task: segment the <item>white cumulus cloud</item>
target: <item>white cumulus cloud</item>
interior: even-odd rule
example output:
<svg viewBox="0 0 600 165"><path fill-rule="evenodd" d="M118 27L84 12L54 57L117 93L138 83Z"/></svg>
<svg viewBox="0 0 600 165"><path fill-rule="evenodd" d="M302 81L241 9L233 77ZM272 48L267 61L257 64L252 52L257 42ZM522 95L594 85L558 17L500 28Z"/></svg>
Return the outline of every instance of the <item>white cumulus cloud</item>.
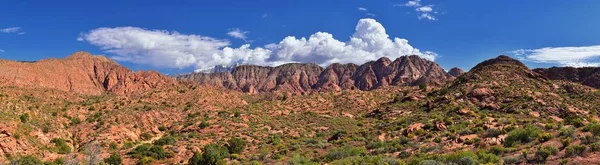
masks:
<svg viewBox="0 0 600 165"><path fill-rule="evenodd" d="M425 5L421 4L421 0L410 0L405 3L406 4L394 5L397 6L402 6L407 7L414 8L418 15L417 16L418 19L424 19L433 21L438 19L437 18L435 15L439 13L434 9L434 5Z"/></svg>
<svg viewBox="0 0 600 165"><path fill-rule="evenodd" d="M21 27L12 27L8 28L0 29L0 32L3 33L15 33L20 31L21 29Z"/></svg>
<svg viewBox="0 0 600 165"><path fill-rule="evenodd" d="M216 39L209 37L194 35L188 35L161 30L151 30L134 27L117 27L115 28L100 28L92 30L86 34L82 34L78 39L80 41L86 41L93 45L99 46L103 50L111 54L114 54L113 59L121 61L128 61L136 63L147 64L159 67L180 68L188 67L202 61L214 61L211 56L219 51L225 46L229 45L229 41Z"/></svg>
<svg viewBox="0 0 600 165"><path fill-rule="evenodd" d="M562 66L585 67L594 66L596 67L600 66L600 45L596 45L592 46L570 47L550 47L535 49L521 49L508 52L521 59L538 63L545 63L558 64Z"/></svg>
<svg viewBox="0 0 600 165"><path fill-rule="evenodd" d="M422 14L417 17L420 19L435 20L436 20L438 19L429 13L420 13Z"/></svg>
<svg viewBox="0 0 600 165"><path fill-rule="evenodd" d="M113 55L112 58L116 60L151 65L158 67L179 68L195 67L197 69L206 69L218 65L229 65L239 63L273 66L294 62L307 63L314 63L324 66L334 63L354 63L359 64L384 57L395 59L401 56L410 55L417 55L433 61L437 55L432 52L419 50L408 44L408 40L399 38L390 38L382 24L373 19L361 19L355 28L355 32L348 41L340 41L331 34L326 32L317 32L308 37L302 37L288 36L278 43L274 43L259 47L251 47L248 43L238 47L232 47L228 41L203 36L182 34L163 30L152 30L134 27L99 28L80 35L78 40L88 42Z"/></svg>
<svg viewBox="0 0 600 165"><path fill-rule="evenodd" d="M246 40L246 33L247 35L248 31L243 31L238 28L234 28L236 29L233 29L226 34L228 35L235 38L243 40Z"/></svg>
<svg viewBox="0 0 600 165"><path fill-rule="evenodd" d="M421 6L423 7L419 7L416 9L417 11L425 13L432 12L433 10L431 6Z"/></svg>
<svg viewBox="0 0 600 165"><path fill-rule="evenodd" d="M406 2L405 5L405 6L412 7L417 7L421 6L420 1L422 0L410 0Z"/></svg>
<svg viewBox="0 0 600 165"><path fill-rule="evenodd" d="M359 7L358 10L361 11L368 11L368 9L363 7Z"/></svg>

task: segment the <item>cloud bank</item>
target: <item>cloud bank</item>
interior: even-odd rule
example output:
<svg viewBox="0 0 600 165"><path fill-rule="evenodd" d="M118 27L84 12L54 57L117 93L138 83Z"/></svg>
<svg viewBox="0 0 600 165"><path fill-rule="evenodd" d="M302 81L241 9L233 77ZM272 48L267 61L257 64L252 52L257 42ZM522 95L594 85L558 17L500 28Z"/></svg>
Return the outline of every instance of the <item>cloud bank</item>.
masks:
<svg viewBox="0 0 600 165"><path fill-rule="evenodd" d="M521 49L508 52L521 59L538 63L545 63L558 64L563 66L582 67L600 67L600 45L593 45L595 46L572 47L550 47L535 49Z"/></svg>
<svg viewBox="0 0 600 165"><path fill-rule="evenodd" d="M294 62L307 63L314 63L324 66L334 63L355 63L359 64L384 57L393 59L406 55L417 55L433 61L437 55L428 51L423 52L408 44L408 40L399 38L390 38L382 24L373 19L360 19L355 28L355 33L346 42L335 39L332 34L325 32L317 32L307 38L303 37L299 38L292 36L285 37L281 42L252 48L248 43L236 48L231 46L229 41L204 36L181 34L177 32L161 30L154 30L132 27L99 28L80 35L78 40L87 42L98 47L107 53L112 54L112 58L118 61L125 61L167 68L182 68L194 67L198 69L205 69L220 65L230 65L238 63L273 66Z"/></svg>

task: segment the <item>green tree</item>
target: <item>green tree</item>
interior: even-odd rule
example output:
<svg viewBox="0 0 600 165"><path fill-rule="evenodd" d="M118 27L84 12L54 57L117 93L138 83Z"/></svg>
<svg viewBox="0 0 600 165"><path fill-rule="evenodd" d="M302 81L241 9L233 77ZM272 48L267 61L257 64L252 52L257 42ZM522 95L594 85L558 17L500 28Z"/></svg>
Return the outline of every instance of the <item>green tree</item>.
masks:
<svg viewBox="0 0 600 165"><path fill-rule="evenodd" d="M231 138L228 142L227 149L228 147L229 153L235 154L239 154L243 152L247 144L247 143L244 139L238 138Z"/></svg>
<svg viewBox="0 0 600 165"><path fill-rule="evenodd" d="M230 156L229 155L228 150L215 144L208 144L210 145L206 145L203 150L202 158L199 163L205 165L216 165L218 161Z"/></svg>
<svg viewBox="0 0 600 165"><path fill-rule="evenodd" d="M202 154L201 154L198 152L194 152L193 156L188 160L188 164L191 165L202 165L200 164L202 160Z"/></svg>

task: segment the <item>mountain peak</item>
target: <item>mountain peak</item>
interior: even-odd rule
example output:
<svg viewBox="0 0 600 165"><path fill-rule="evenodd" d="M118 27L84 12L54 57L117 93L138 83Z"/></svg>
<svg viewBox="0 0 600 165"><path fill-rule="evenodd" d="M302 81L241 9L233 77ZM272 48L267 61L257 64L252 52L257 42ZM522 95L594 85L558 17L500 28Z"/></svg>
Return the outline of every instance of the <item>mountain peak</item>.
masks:
<svg viewBox="0 0 600 165"><path fill-rule="evenodd" d="M80 52L76 52L65 58L65 59L70 60L98 60L107 62L111 62L112 60L104 56L100 55L92 55L91 53L83 51L78 51Z"/></svg>
<svg viewBox="0 0 600 165"><path fill-rule="evenodd" d="M80 52L76 52L65 58L68 59L80 59L93 58L94 56L90 53L89 52L79 51Z"/></svg>
<svg viewBox="0 0 600 165"><path fill-rule="evenodd" d="M457 67L453 67L455 68L451 68L448 72L448 74L453 75L451 76L457 77L465 73L465 71Z"/></svg>
<svg viewBox="0 0 600 165"><path fill-rule="evenodd" d="M521 67L523 67L529 69L523 63L517 60L505 55L499 55L498 57L484 61L476 65L473 69L474 70L482 68L486 66L495 65L515 65Z"/></svg>

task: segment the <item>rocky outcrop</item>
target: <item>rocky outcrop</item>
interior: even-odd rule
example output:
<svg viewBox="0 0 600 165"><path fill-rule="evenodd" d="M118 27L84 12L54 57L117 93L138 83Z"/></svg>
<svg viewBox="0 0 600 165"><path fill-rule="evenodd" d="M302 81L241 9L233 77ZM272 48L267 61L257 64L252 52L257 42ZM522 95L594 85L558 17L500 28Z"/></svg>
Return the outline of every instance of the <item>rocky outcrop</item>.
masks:
<svg viewBox="0 0 600 165"><path fill-rule="evenodd" d="M382 87L391 86L407 86L423 84L434 85L441 85L454 78L443 70L437 63L420 58L419 56L414 55L412 56L404 56L392 61L385 57L375 61L368 62L359 66L355 64L332 64L324 69L317 65L313 64L287 64L275 67L268 67L248 65L238 66L230 73L217 73L213 74L197 73L178 77L179 80L190 81L247 92L256 92L277 91L295 93L303 93L317 91L336 91L350 89L370 90Z"/></svg>
<svg viewBox="0 0 600 165"><path fill-rule="evenodd" d="M539 113L546 113L556 115L563 115L566 113L571 113L567 107L577 107L573 109L585 109L586 104L572 103L563 104L555 100L573 99L571 98L565 98L557 93L584 94L590 94L594 89L570 82L560 81L552 81L545 76L537 72L531 70L519 61L502 55L495 58L487 60L479 64L468 72L461 75L454 81L441 90L436 97L430 109L446 109L449 107L476 107L480 109L485 109L506 112L514 112L524 107ZM467 110L458 114L466 114Z"/></svg>
<svg viewBox="0 0 600 165"><path fill-rule="evenodd" d="M453 67L455 68L451 68L448 72L448 74L454 77L458 77L466 72L461 69L457 67Z"/></svg>
<svg viewBox="0 0 600 165"><path fill-rule="evenodd" d="M94 56L86 52L78 52L64 59L47 59L35 62L28 63L4 60L0 60L0 86L14 86L32 88L48 88L79 93L89 95L96 95L108 92L120 95L129 94L149 89L171 86L177 84L175 80L154 71L142 71L134 72L103 56Z"/></svg>
<svg viewBox="0 0 600 165"><path fill-rule="evenodd" d="M584 85L596 88L600 88L600 67L585 67L581 68L567 67L553 67L546 69L534 69L534 71L547 77L552 80L561 80L574 82L583 84Z"/></svg>

